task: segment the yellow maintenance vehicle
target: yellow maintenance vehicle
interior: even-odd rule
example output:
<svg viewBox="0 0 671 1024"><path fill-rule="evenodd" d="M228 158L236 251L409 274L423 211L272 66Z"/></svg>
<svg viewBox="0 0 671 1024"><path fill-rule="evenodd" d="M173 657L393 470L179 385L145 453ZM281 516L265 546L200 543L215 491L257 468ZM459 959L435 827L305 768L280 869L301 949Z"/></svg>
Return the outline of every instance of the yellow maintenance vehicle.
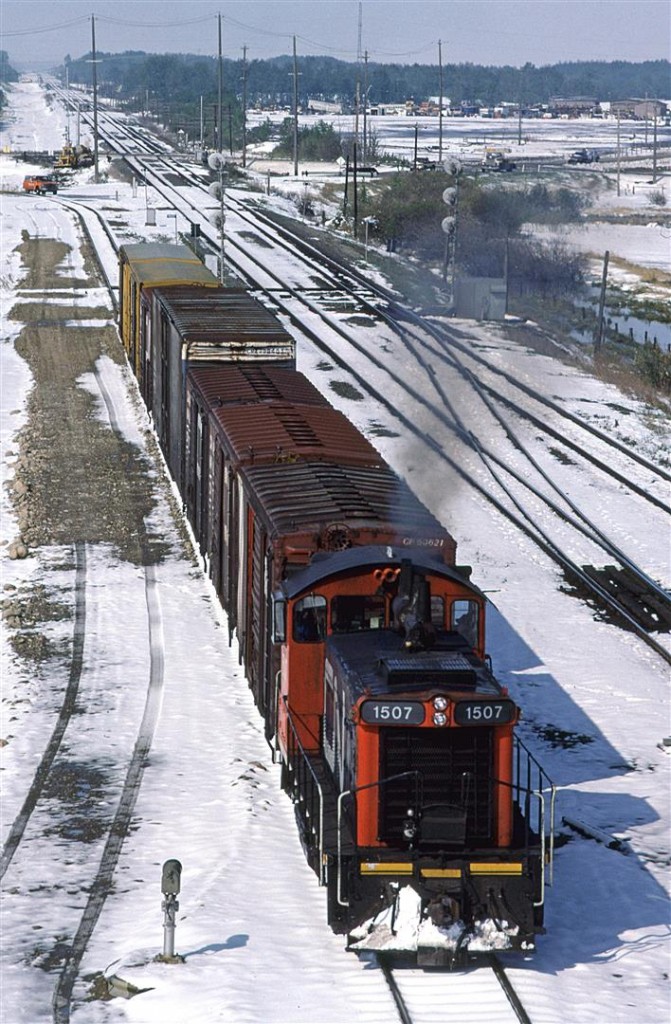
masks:
<svg viewBox="0 0 671 1024"><path fill-rule="evenodd" d="M92 166L94 162L94 154L88 147L81 145L76 146L66 143L63 147L54 163L54 169L75 169Z"/></svg>

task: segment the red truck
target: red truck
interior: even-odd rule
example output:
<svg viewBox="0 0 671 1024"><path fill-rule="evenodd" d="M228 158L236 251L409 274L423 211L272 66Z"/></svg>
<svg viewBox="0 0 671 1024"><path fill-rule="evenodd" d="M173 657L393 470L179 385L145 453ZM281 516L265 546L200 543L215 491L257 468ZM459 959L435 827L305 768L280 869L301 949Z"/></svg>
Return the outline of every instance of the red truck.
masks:
<svg viewBox="0 0 671 1024"><path fill-rule="evenodd" d="M58 190L58 181L53 177L46 175L29 175L24 178L23 185L23 189L27 192L31 192L37 194L42 194L49 193L56 194Z"/></svg>

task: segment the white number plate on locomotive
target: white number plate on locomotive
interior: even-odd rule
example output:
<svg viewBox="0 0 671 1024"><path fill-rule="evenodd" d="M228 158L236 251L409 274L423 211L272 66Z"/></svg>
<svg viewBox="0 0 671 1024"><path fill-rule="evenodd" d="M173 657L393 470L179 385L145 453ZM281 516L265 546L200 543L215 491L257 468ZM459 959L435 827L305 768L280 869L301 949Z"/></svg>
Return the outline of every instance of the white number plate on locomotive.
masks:
<svg viewBox="0 0 671 1024"><path fill-rule="evenodd" d="M454 720L456 724L464 726L473 725L492 725L505 724L513 720L515 715L515 706L513 702L508 700L475 702L467 701L460 701L455 704L454 715Z"/></svg>
<svg viewBox="0 0 671 1024"><path fill-rule="evenodd" d="M382 701L368 700L361 705L361 718L365 723L380 725L419 725L423 723L425 718L424 704L416 701Z"/></svg>

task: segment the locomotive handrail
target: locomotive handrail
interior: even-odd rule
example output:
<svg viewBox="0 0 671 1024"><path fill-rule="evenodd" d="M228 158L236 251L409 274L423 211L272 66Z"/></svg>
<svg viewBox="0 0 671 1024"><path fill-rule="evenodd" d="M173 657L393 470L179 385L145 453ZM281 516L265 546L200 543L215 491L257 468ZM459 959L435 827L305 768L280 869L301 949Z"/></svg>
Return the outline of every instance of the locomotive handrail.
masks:
<svg viewBox="0 0 671 1024"><path fill-rule="evenodd" d="M553 885L554 831L556 788L545 771L521 740L516 737L517 771L517 781L493 779L494 784L510 788L518 794L518 801L523 793L525 797L525 819L529 828L530 801L535 797L538 801L538 831L541 849L540 854L540 901L534 901L534 907L543 906L545 901L546 869L546 846L548 851L549 874L548 885ZM351 904L342 897L342 824L344 799L371 788L379 788L387 783L414 776L421 783L421 772L415 770L402 773L339 793L337 801L337 872L336 899L340 906L347 907ZM526 755L526 786L520 780L520 762L522 754ZM550 792L549 836L546 841L546 791ZM533 767L538 774L537 785L533 785L532 774Z"/></svg>
<svg viewBox="0 0 671 1024"><path fill-rule="evenodd" d="M421 781L421 771L411 770L382 779L372 783L346 790L339 794L337 801L337 877L336 898L339 906L349 907L349 900L342 900L342 846L341 842L342 828L342 806L345 798L372 788L378 788L390 782L414 776L416 781ZM356 821L353 829L356 831Z"/></svg>
<svg viewBox="0 0 671 1024"><path fill-rule="evenodd" d="M284 703L288 722L291 729L293 741L298 748L304 764L312 777L312 781L318 795L319 820L318 837L319 860L320 868L319 874L320 884L324 885L324 800L322 787L299 738L288 703L287 695L283 694L282 699ZM295 756L295 749L287 752Z"/></svg>
<svg viewBox="0 0 671 1024"><path fill-rule="evenodd" d="M541 844L541 901L534 906L543 906L546 870L546 811L545 792L550 791L550 809L547 847L549 871L548 885L553 885L554 865L554 835L556 787L544 769L520 738L515 736L516 770L517 781L513 785L520 791L524 791L527 797L525 808L527 821L530 813L530 798L535 796L539 802L539 833ZM526 758L526 787L521 786L520 778L522 768L520 761L523 754ZM536 768L537 782L534 787L532 776L532 768Z"/></svg>

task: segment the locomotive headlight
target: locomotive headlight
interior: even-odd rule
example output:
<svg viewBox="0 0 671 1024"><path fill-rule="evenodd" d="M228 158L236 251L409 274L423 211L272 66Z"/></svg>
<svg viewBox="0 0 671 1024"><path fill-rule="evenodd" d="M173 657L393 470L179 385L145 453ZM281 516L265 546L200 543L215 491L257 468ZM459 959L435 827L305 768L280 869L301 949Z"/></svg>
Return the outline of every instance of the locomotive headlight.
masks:
<svg viewBox="0 0 671 1024"><path fill-rule="evenodd" d="M439 726L444 726L447 721L447 717L445 713L438 711L433 714L432 719L434 725Z"/></svg>
<svg viewBox="0 0 671 1024"><path fill-rule="evenodd" d="M436 711L441 712L446 710L448 705L448 699L442 696L438 696L433 699L433 705Z"/></svg>

